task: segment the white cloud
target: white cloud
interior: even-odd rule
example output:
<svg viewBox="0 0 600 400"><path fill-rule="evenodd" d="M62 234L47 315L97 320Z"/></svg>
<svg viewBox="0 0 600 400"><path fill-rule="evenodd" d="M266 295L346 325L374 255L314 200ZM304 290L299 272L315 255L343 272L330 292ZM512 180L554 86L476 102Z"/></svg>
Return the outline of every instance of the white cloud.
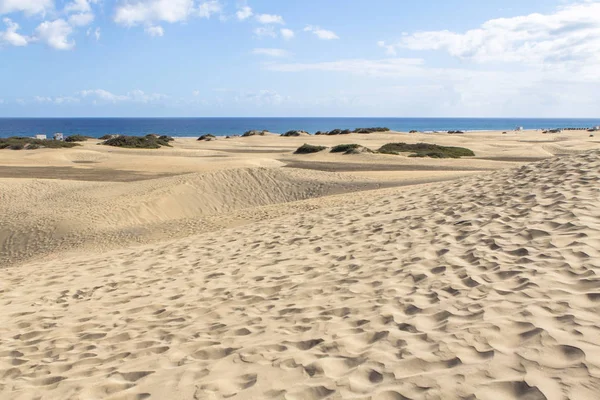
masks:
<svg viewBox="0 0 600 400"><path fill-rule="evenodd" d="M69 40L69 36L73 33L73 29L64 19L59 19L54 21L45 21L38 26L35 31L35 39L43 42L53 48L60 50L70 50L75 46L75 42L73 40Z"/></svg>
<svg viewBox="0 0 600 400"><path fill-rule="evenodd" d="M76 103L80 102L80 99L75 97L67 96L51 97L35 96L33 100L39 103L54 104L59 105L69 103Z"/></svg>
<svg viewBox="0 0 600 400"><path fill-rule="evenodd" d="M479 62L511 62L542 63L589 62L600 63L600 3L588 1L563 7L550 14L533 14L508 18L493 19L486 22L479 28L460 33L452 32L448 30L419 32L403 37L395 46L415 50L443 50L454 56Z"/></svg>
<svg viewBox="0 0 600 400"><path fill-rule="evenodd" d="M277 33L275 31L273 27L269 26L265 27L259 27L254 29L253 31L256 36L261 37L277 37Z"/></svg>
<svg viewBox="0 0 600 400"><path fill-rule="evenodd" d="M76 26L80 27L82 26L86 26L92 23L94 19L94 14L92 13L87 12L83 13L80 13L71 15L69 18L69 22L72 26Z"/></svg>
<svg viewBox="0 0 600 400"><path fill-rule="evenodd" d="M54 8L54 0L0 0L0 15L5 14L17 12L23 12L28 15L42 14L43 15Z"/></svg>
<svg viewBox="0 0 600 400"><path fill-rule="evenodd" d="M306 32L311 32L319 38L319 39L324 40L330 40L339 39L339 37L332 31L327 30L319 28L320 27L310 26L310 25L304 28L305 33Z"/></svg>
<svg viewBox="0 0 600 400"><path fill-rule="evenodd" d="M66 13L88 13L92 11L92 9L90 3L95 3L98 1L96 0L73 0L72 2L67 4L64 9Z"/></svg>
<svg viewBox="0 0 600 400"><path fill-rule="evenodd" d="M116 23L128 26L132 26L160 21L172 23L183 21L187 19L194 11L194 0L138 0L134 2L127 2L116 8L114 19Z"/></svg>
<svg viewBox="0 0 600 400"><path fill-rule="evenodd" d="M36 102L41 103L47 103L52 102L52 98L48 97L35 96L34 99Z"/></svg>
<svg viewBox="0 0 600 400"><path fill-rule="evenodd" d="M102 102L115 103L123 102L146 103L150 103L166 99L167 96L160 94L148 94L141 90L133 90L124 95L114 94L103 89L96 89L92 90L84 90L79 92L78 95L82 98L89 98L94 99L94 103Z"/></svg>
<svg viewBox="0 0 600 400"><path fill-rule="evenodd" d="M211 1L207 1L199 5L197 11L198 16L202 18L210 18L213 14L217 14L222 12L222 7L221 3L217 0L213 0Z"/></svg>
<svg viewBox="0 0 600 400"><path fill-rule="evenodd" d="M393 58L391 59L376 60L358 59L348 59L328 62L308 63L267 64L266 68L270 70L284 72L322 71L333 72L344 72L363 75L380 76L413 76L417 73L421 74L423 70L424 60L419 59Z"/></svg>
<svg viewBox="0 0 600 400"><path fill-rule="evenodd" d="M575 69L568 65L551 67L526 65L520 70L502 70L497 63L491 71L478 68L446 68L428 67L423 60L393 58L378 60L359 59L312 63L270 63L263 66L266 70L294 73L317 71L335 74L344 73L355 75L355 87L362 87L371 92L376 92L382 99L372 98L371 108L375 114L387 110L391 113L401 105L415 115L422 116L469 116L488 117L501 116L524 117L534 115L544 117L589 117L597 113L596 106L600 100L600 71L596 65L581 66ZM410 98L411 102L405 103L399 98Z"/></svg>
<svg viewBox="0 0 600 400"><path fill-rule="evenodd" d="M200 95L200 91L198 90L194 90L192 93L194 97L196 97Z"/></svg>
<svg viewBox="0 0 600 400"><path fill-rule="evenodd" d="M127 96L120 95L116 95L108 91L101 89L96 89L94 90L84 90L78 93L80 96L85 98L88 97L93 97L104 101L116 103L116 102L128 100Z"/></svg>
<svg viewBox="0 0 600 400"><path fill-rule="evenodd" d="M281 36L286 40L290 40L290 39L294 38L295 34L293 30L285 28L284 28L280 30Z"/></svg>
<svg viewBox="0 0 600 400"><path fill-rule="evenodd" d="M161 22L174 23L185 21L192 17L209 18L214 14L222 13L222 6L219 0L209 0L196 4L195 0L128 0L118 7L115 12L114 21L119 24L127 26L133 26L142 25L146 26L146 32L154 36L162 36L164 32L163 28L158 29L157 23Z"/></svg>
<svg viewBox="0 0 600 400"><path fill-rule="evenodd" d="M257 21L262 24L283 24L285 23L282 17L278 15L266 14L260 14L256 16Z"/></svg>
<svg viewBox="0 0 600 400"><path fill-rule="evenodd" d="M238 20L245 20L249 18L253 15L253 12L251 8L252 7L246 6L239 8L237 12L236 13Z"/></svg>
<svg viewBox="0 0 600 400"><path fill-rule="evenodd" d="M76 103L80 102L80 99L74 97L66 96L62 96L58 97L55 97L54 100L54 104L58 104L58 105L66 103Z"/></svg>
<svg viewBox="0 0 600 400"><path fill-rule="evenodd" d="M255 92L249 92L243 93L234 97L234 101L238 103L248 103L259 106L272 105L278 105L282 104L286 100L290 99L281 95L275 91L269 90L260 90Z"/></svg>
<svg viewBox="0 0 600 400"><path fill-rule="evenodd" d="M160 26L149 26L145 28L145 32L149 35L153 37L160 37L164 36L164 29Z"/></svg>
<svg viewBox="0 0 600 400"><path fill-rule="evenodd" d="M19 25L8 18L4 18L3 21L6 26L7 26L6 31L0 31L0 45L5 44L16 46L25 46L29 43L30 39L29 38L18 33Z"/></svg>
<svg viewBox="0 0 600 400"><path fill-rule="evenodd" d="M377 43L378 47L384 48L386 50L386 54L392 56L396 56L397 54L396 47L393 45L389 45L384 41L378 41Z"/></svg>
<svg viewBox="0 0 600 400"><path fill-rule="evenodd" d="M285 57L289 55L289 54L290 53L283 49L271 48L257 48L253 49L252 53L256 55L265 55L271 57Z"/></svg>
<svg viewBox="0 0 600 400"><path fill-rule="evenodd" d="M96 41L99 41L101 36L101 29L100 27L96 27L95 30L91 27L87 29L86 34L88 37L93 35L95 37Z"/></svg>

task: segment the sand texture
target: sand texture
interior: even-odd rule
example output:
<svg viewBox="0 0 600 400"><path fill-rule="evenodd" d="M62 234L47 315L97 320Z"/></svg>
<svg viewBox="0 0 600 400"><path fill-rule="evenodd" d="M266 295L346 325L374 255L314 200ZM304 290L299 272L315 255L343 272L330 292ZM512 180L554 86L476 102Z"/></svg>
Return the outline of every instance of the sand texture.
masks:
<svg viewBox="0 0 600 400"><path fill-rule="evenodd" d="M14 228L3 230L3 256L25 260L3 268L0 287L0 399L276 399L289 400L346 399L400 400L405 399L599 399L600 391L600 154L579 142L536 144L535 151L518 153L516 144L505 155L491 150L501 139L491 144L479 144L483 159L450 161L394 159L365 155L343 162L446 166L454 180L372 190L386 182L398 186L405 178L375 169L372 175L280 168L289 152L267 158L264 153L231 160L232 165L216 170L211 160L196 168L185 156L171 167L184 175L128 182L110 182L4 178L0 201L12 211L1 220ZM64 254L52 248L38 258L28 252L55 246L61 236L82 239L80 251ZM217 221L226 214L232 219L210 230L189 222L189 231L179 237L167 228L183 221ZM149 243L131 247L122 232L150 229L155 224L160 242L140 234ZM532 163L483 158L528 156L548 159ZM65 212L50 204L55 197L74 205ZM108 247L83 250L94 238L106 242ZM326 162L346 159L319 155L302 159ZM216 151L220 139L204 150L174 149L179 152ZM459 171L482 171L473 176L452 175ZM26 204L40 206L37 211L25 208ZM150 166L145 172L166 172ZM48 165L66 166L62 159Z"/></svg>

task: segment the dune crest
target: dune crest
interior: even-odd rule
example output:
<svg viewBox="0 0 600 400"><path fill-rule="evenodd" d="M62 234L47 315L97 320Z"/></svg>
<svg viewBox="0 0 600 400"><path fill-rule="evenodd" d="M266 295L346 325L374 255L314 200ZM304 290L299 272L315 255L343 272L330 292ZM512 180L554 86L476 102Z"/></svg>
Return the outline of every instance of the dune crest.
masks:
<svg viewBox="0 0 600 400"><path fill-rule="evenodd" d="M6 270L2 288L0 392L13 398L172 399L412 399L433 398L456 399L593 399L600 391L600 278L600 152L589 152L547 160L504 171L443 183L338 196L336 206L163 244L28 264ZM189 177L183 177L182 192Z"/></svg>

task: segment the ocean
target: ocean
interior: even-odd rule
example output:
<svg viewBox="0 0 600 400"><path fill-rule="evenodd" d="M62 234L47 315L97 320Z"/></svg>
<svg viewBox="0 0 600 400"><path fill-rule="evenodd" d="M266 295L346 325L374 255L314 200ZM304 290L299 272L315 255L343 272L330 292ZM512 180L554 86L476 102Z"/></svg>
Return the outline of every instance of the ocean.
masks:
<svg viewBox="0 0 600 400"><path fill-rule="evenodd" d="M523 118L369 118L365 117L353 118L334 118L0 118L0 137L21 136L31 136L35 134L45 134L49 137L57 131L65 135L79 134L96 138L107 134L142 135L153 133L178 137L193 137L209 133L219 136L239 134L252 129L282 133L293 129L306 131L311 133L335 129L352 129L362 127L387 127L393 130L402 131L418 130L423 132L457 130L468 131L511 130L518 126L528 129L585 128L600 125L600 119L545 119Z"/></svg>

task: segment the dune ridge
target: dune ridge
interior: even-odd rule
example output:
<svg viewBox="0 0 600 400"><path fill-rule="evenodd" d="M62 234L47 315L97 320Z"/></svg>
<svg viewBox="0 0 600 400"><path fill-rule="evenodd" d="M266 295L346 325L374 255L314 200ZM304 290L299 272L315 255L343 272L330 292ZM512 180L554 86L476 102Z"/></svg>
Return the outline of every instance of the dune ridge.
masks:
<svg viewBox="0 0 600 400"><path fill-rule="evenodd" d="M372 179L290 169L260 168L239 168L183 175L133 182L96 182L51 180L7 179L2 182L3 191L0 195L0 207L8 211L0 216L0 264L61 250L69 250L83 245L100 246L113 245L117 242L143 242L148 240L169 238L177 231L184 231L185 235L215 229L214 221L221 221L220 228L234 223L236 211L354 191L379 188L383 185Z"/></svg>
<svg viewBox="0 0 600 400"><path fill-rule="evenodd" d="M550 159L516 168L449 182L340 195L332 206L227 230L149 246L35 262L6 269L1 291L3 312L0 316L0 393L14 399L49 398L116 399L362 399L595 399L600 391L600 203L600 153L596 151Z"/></svg>

